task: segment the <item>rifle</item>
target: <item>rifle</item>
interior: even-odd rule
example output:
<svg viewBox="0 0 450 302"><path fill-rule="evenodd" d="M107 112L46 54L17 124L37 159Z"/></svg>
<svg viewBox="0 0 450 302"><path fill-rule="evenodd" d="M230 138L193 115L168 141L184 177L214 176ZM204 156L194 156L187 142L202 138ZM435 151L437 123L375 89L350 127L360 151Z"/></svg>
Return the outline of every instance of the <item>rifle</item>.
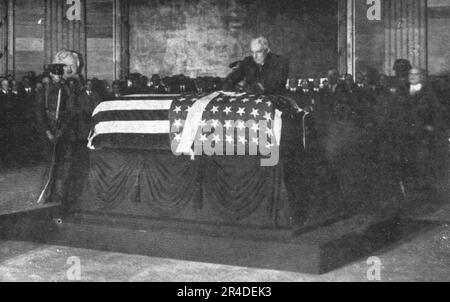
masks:
<svg viewBox="0 0 450 302"><path fill-rule="evenodd" d="M48 171L48 179L37 201L37 204L41 204L48 196L51 193L50 190L54 181L54 177L56 166L57 157L56 155L57 149L57 145L58 141L56 136L54 143L53 141L52 154L51 163L50 167ZM58 129L60 120L59 119L59 114L61 102L61 96L62 90L61 87L58 93L58 97L56 113L56 129ZM45 94L46 100L48 97L48 93ZM47 99L46 102L47 104Z"/></svg>
<svg viewBox="0 0 450 302"><path fill-rule="evenodd" d="M47 174L48 175L48 179L37 201L37 204L41 204L48 196L50 192L50 189L53 183L54 179L54 173L56 165L56 143L54 143L52 150L52 155L51 164Z"/></svg>

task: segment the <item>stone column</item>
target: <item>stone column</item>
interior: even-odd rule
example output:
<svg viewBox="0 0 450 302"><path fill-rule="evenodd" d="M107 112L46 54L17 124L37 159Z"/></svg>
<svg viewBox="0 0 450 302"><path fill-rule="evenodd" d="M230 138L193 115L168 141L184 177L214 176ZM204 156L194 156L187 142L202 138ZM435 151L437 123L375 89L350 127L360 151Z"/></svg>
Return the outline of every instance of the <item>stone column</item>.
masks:
<svg viewBox="0 0 450 302"><path fill-rule="evenodd" d="M338 70L340 74L345 74L347 70L347 0L338 0L338 58Z"/></svg>
<svg viewBox="0 0 450 302"><path fill-rule="evenodd" d="M129 73L129 62L130 58L129 47L129 35L130 31L129 16L129 1L125 0L113 0L113 12L114 16L113 33L114 55L114 80L122 79L126 78Z"/></svg>
<svg viewBox="0 0 450 302"><path fill-rule="evenodd" d="M8 73L8 0L0 0L0 76Z"/></svg>
<svg viewBox="0 0 450 302"><path fill-rule="evenodd" d="M383 17L385 26L385 64L384 68L386 73L390 75L394 74L392 68L396 59L404 58L409 60L413 66L427 69L427 40L426 36L427 20L426 12L427 12L427 0L385 0L383 3Z"/></svg>
<svg viewBox="0 0 450 302"><path fill-rule="evenodd" d="M356 59L355 46L356 41L355 34L356 36L355 23L355 0L339 0L338 4L338 69L340 74L350 73L350 74L354 75L356 66L355 57Z"/></svg>

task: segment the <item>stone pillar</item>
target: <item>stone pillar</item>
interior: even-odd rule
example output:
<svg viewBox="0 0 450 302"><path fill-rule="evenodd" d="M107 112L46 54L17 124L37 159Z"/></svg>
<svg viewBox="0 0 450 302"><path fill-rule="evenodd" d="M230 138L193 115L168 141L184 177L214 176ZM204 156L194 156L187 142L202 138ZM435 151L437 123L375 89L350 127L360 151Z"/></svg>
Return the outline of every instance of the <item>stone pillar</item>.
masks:
<svg viewBox="0 0 450 302"><path fill-rule="evenodd" d="M347 11L347 0L338 0L338 66L338 70L340 74L346 73L347 69Z"/></svg>
<svg viewBox="0 0 450 302"><path fill-rule="evenodd" d="M346 37L347 39L347 72L355 76L356 62L356 42L355 17L356 19L355 12L355 0L347 0L347 25L346 23L347 33Z"/></svg>
<svg viewBox="0 0 450 302"><path fill-rule="evenodd" d="M0 0L0 76L8 73L8 0Z"/></svg>
<svg viewBox="0 0 450 302"><path fill-rule="evenodd" d="M129 14L129 1L125 0L113 0L113 12L114 16L113 33L114 55L114 80L122 79L126 78L129 73L129 62L130 58L129 47L129 35L130 31Z"/></svg>
<svg viewBox="0 0 450 302"><path fill-rule="evenodd" d="M355 23L355 0L338 0L338 5L338 70L340 74L350 73L350 74L354 75L356 66L356 60L355 46L356 41L355 34L356 36Z"/></svg>
<svg viewBox="0 0 450 302"><path fill-rule="evenodd" d="M427 69L427 40L426 36L427 20L427 0L385 0L383 3L383 17L385 26L385 72L389 75L393 75L395 71L391 70L396 59L404 58L409 60L413 66Z"/></svg>

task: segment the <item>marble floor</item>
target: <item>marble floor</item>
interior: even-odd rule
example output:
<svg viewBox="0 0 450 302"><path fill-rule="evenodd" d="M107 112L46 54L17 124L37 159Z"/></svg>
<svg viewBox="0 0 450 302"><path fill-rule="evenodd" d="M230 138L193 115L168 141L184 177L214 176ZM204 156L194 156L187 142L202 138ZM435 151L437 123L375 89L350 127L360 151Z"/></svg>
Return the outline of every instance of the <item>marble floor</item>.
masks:
<svg viewBox="0 0 450 302"><path fill-rule="evenodd" d="M0 281L6 282L15 281L43 281L47 282L56 281L117 281L214 282L292 282L325 281L354 281L358 282L381 281L450 281L450 223L442 223L441 225L418 236L407 242L372 255L373 259L360 259L341 268L322 275L317 275L214 264L118 253L16 241L6 241L0 242ZM374 265L379 265L379 275L375 274Z"/></svg>

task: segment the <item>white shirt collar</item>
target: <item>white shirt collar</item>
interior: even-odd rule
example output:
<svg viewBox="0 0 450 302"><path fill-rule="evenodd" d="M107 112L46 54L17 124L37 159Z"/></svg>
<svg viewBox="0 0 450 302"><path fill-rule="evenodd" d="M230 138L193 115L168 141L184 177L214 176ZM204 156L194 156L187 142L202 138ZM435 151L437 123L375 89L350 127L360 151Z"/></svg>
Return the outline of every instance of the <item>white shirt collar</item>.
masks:
<svg viewBox="0 0 450 302"><path fill-rule="evenodd" d="M419 84L411 85L410 86L410 94L413 95L420 91L422 88L423 86L420 82Z"/></svg>

